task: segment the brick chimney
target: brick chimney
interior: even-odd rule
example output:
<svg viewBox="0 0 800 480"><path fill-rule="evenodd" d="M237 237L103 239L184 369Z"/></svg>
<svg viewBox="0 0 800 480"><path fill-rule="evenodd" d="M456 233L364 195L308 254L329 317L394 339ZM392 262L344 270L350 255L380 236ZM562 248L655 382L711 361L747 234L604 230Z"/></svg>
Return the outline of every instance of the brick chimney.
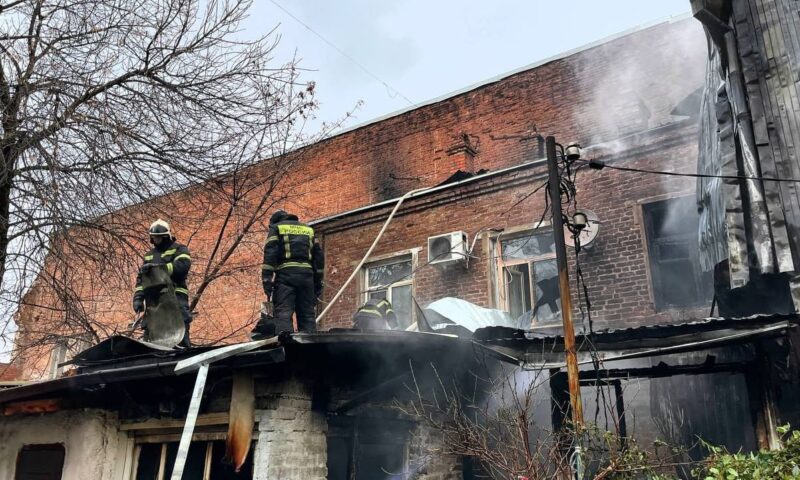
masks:
<svg viewBox="0 0 800 480"><path fill-rule="evenodd" d="M456 137L456 141L446 150L446 154L450 157L450 163L452 170L451 174L459 170L472 174L475 172L474 156L478 153L477 144L472 143L468 134L462 133Z"/></svg>

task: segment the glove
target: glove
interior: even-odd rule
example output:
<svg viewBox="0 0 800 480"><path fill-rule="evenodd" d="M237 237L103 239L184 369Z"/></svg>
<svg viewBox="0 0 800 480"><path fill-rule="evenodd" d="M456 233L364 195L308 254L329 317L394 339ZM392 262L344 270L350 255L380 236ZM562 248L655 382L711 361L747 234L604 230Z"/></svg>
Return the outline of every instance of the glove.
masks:
<svg viewBox="0 0 800 480"><path fill-rule="evenodd" d="M133 309L135 313L139 313L144 311L144 301L141 297L137 297L133 299Z"/></svg>
<svg viewBox="0 0 800 480"><path fill-rule="evenodd" d="M316 298L319 302L321 300L323 291L323 285L321 284L317 285L315 285L315 300Z"/></svg>
<svg viewBox="0 0 800 480"><path fill-rule="evenodd" d="M155 265L151 263L146 263L140 267L140 273L143 274L147 274L147 272Z"/></svg>

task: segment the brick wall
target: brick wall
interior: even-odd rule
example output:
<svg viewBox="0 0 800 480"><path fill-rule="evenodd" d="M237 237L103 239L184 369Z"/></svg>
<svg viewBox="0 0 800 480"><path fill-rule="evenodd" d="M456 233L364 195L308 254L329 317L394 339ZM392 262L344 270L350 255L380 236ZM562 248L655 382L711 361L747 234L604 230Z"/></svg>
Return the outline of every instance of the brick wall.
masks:
<svg viewBox="0 0 800 480"><path fill-rule="evenodd" d="M700 25L690 19L663 23L493 81L465 92L341 134L303 149L299 165L280 187L291 196L277 206L297 212L306 220L321 218L395 197L413 188L437 185L460 168L496 170L536 159L542 149L532 132L557 135L563 141L576 140L588 145L671 123L671 108L702 85L706 44ZM635 209L631 203L654 190L640 179L630 186L622 176L606 171L581 188L587 202L596 201L582 190L597 192L597 198L608 196L606 188L634 188L628 199L602 209L605 219L620 216L619 233L607 228L603 242L610 242L588 253L597 269L591 275L600 296L598 310L606 311L608 320L648 316L641 271L643 257L637 245ZM231 272L218 278L202 296L195 315L193 338L197 343L243 340L263 298L259 283L260 251L267 223L265 218L231 258ZM99 337L121 330L133 318L130 309L131 288L138 260L128 252L107 252L107 257L95 261L75 255L70 261L71 279L81 298L81 312L88 312ZM474 235L476 227L497 217L497 206L514 201L530 187L521 184L503 192L451 202L447 207L400 217L382 251L423 245L428 229L419 225L437 225L436 232L463 229ZM189 279L190 290L197 287L197 275L212 250L214 235L222 225L222 216L190 210L205 203L210 213L222 208L199 187L153 201L153 211L171 221L180 241L188 242L194 262L194 276ZM470 263L469 274L474 280L467 285L433 269L420 273L417 279L421 300L453 293L480 304L487 304L486 259ZM20 311L21 345L31 344L38 336L61 330L65 313L50 307L60 299L44 292L33 292L38 298ZM635 165L660 166L686 159L689 170L695 154L693 132L687 132L681 147L671 147L670 156L658 151L625 161ZM532 197L502 223L512 225L530 221L540 199ZM339 247L327 250L331 265L343 273L358 255L354 246L341 259ZM38 376L47 364L46 347L34 357L25 359L26 376ZM379 227L373 224L352 231L352 243L363 247ZM475 153L470 159L453 147L466 137ZM253 179L264 178L267 162L251 171ZM637 280L618 281L617 275L637 270ZM141 227L143 232L150 218L145 204ZM125 255L131 262L107 262L113 256ZM631 255L622 258L614 253L627 247ZM329 325L344 324L342 312ZM332 288L336 284L339 273L331 273ZM646 137L657 143L658 133ZM625 141L615 146L625 150Z"/></svg>
<svg viewBox="0 0 800 480"><path fill-rule="evenodd" d="M258 393L267 397L270 408L257 411L258 427L259 431L254 456L254 479L260 480L277 478L286 479L327 479L327 436L327 424L324 414L311 409L311 394L307 386L296 381L287 381L274 385L258 384L267 390Z"/></svg>
<svg viewBox="0 0 800 480"><path fill-rule="evenodd" d="M500 307L490 275L498 268L489 229L508 231L538 223L544 208L545 188L534 195L527 196L546 180L546 167L539 165L455 187L407 201L387 229L372 257L385 258L393 253L418 249L418 268L414 274L413 293L420 307L443 297L456 297L487 307ZM644 231L641 225L641 205L646 202L676 195L693 195L695 183L691 178L636 174L607 169L599 171L585 169L578 177L577 196L579 205L596 213L601 223L599 236L592 245L581 252L581 266L589 289L593 319L597 328L616 328L707 315L708 309L670 309L656 313L651 294ZM389 207L351 215L317 224L315 228L322 233L325 251L329 253L326 300L343 284L376 236L387 216ZM610 164L632 167L662 168L674 171L695 171L697 125L689 121L627 137L626 152L605 157ZM476 234L480 235L468 264L427 265L427 237L452 231L466 231L471 244ZM324 328L349 326L352 313L362 302L363 283L354 280L323 322ZM574 251L569 248L570 272L574 286L575 274ZM575 306L578 300L573 291Z"/></svg>

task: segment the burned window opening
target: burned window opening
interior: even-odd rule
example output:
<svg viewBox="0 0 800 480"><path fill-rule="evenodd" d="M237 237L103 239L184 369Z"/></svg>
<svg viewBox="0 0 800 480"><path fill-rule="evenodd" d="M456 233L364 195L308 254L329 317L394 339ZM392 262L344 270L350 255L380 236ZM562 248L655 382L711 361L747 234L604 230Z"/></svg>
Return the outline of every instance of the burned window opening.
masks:
<svg viewBox="0 0 800 480"><path fill-rule="evenodd" d="M330 417L327 444L327 458L328 480L349 480L402 479L408 477L409 464L408 459L408 442L410 434L410 423L396 420L353 417Z"/></svg>
<svg viewBox="0 0 800 480"><path fill-rule="evenodd" d="M247 458L239 473L235 472L234 467L225 461L225 441L195 441L190 444L182 478L186 480L232 480L253 478L253 446L248 454ZM170 478L177 454L178 442L168 442L164 443L147 443L139 445L135 480L166 480Z"/></svg>
<svg viewBox="0 0 800 480"><path fill-rule="evenodd" d="M556 262L554 237L551 230L538 230L500 239L500 249L499 270L501 281L501 293L505 310L514 318L520 320L519 325L561 324L560 307L560 296L558 288L558 272Z"/></svg>
<svg viewBox="0 0 800 480"><path fill-rule="evenodd" d="M24 445L20 450L17 457L16 467L15 480L59 480L62 478L65 458L65 449L63 444L35 444L33 445Z"/></svg>
<svg viewBox="0 0 800 480"><path fill-rule="evenodd" d="M693 197L681 197L643 204L643 213L655 309L659 311L671 308L689 307L708 305L713 295L713 287L712 272L703 272L700 266L698 234L699 219Z"/></svg>

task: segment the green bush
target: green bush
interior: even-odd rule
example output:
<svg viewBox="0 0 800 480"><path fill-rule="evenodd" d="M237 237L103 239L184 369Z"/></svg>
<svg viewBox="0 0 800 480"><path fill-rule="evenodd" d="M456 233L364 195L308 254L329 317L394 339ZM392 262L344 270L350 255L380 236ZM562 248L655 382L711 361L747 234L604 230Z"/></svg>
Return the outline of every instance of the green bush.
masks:
<svg viewBox="0 0 800 480"><path fill-rule="evenodd" d="M700 468L693 473L698 480L777 480L800 479L800 430L790 431L789 426L779 427L783 443L783 449L774 451L761 451L757 453L729 453L723 448L705 444L711 453Z"/></svg>

